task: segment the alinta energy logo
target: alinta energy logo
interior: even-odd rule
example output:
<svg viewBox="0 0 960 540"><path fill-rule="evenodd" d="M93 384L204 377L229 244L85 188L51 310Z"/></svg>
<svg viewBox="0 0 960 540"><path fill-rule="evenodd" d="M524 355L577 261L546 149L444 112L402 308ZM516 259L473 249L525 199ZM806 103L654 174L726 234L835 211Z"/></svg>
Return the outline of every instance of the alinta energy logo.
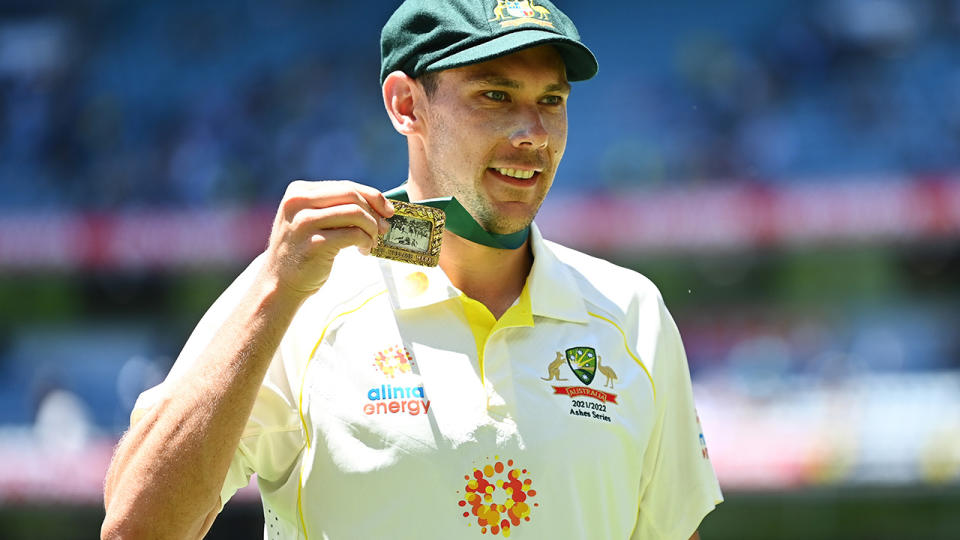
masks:
<svg viewBox="0 0 960 540"><path fill-rule="evenodd" d="M702 427L698 413L696 413L696 418L697 424L699 431L699 440L701 448L701 454L703 459L709 460L709 454Z"/></svg>
<svg viewBox="0 0 960 540"><path fill-rule="evenodd" d="M414 364L412 356L404 347L394 345L382 351L377 352L374 357L373 365L387 377L393 379L398 375L410 372Z"/></svg>
<svg viewBox="0 0 960 540"><path fill-rule="evenodd" d="M381 415L404 414L415 416L429 413L430 401L426 396L423 385L409 386L402 386L390 384L383 384L377 387L370 388L367 393L368 401L363 404L363 412L367 415ZM375 355L373 365L386 377L393 379L402 374L410 373L414 364L412 356L405 348L398 346L394 346L379 352Z"/></svg>
<svg viewBox="0 0 960 540"><path fill-rule="evenodd" d="M540 505L530 500L538 494L532 486L533 482L527 470L516 466L513 460L509 459L504 463L498 456L494 456L494 460L487 459L482 467L474 468L471 474L463 475L466 483L458 504L463 510L462 516L470 520L467 526L472 526L474 522L479 525L481 533L501 534L505 537L510 537L511 529L531 520L531 510Z"/></svg>
<svg viewBox="0 0 960 540"><path fill-rule="evenodd" d="M548 366L548 377L540 379L547 381L565 381L569 379L561 377L561 368L566 364L576 378L583 386L552 386L555 395L568 395L571 400L570 415L611 422L611 418L607 413L607 404L617 405L617 395L612 393L590 387L598 371L606 378L603 387L613 389L618 376L610 366L602 365L602 359L593 347L577 346L556 353L556 357Z"/></svg>

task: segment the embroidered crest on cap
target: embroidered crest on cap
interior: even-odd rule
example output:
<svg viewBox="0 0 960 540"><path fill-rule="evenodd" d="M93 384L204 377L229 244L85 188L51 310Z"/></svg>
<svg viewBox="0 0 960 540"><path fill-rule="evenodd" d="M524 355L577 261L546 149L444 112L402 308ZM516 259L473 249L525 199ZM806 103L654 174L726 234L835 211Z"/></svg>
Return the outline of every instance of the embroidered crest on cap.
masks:
<svg viewBox="0 0 960 540"><path fill-rule="evenodd" d="M552 28L553 24L549 21L550 11L544 7L537 5L531 0L498 0L496 5L493 10L494 16L490 21L498 21L502 27L518 26L522 24L530 23Z"/></svg>

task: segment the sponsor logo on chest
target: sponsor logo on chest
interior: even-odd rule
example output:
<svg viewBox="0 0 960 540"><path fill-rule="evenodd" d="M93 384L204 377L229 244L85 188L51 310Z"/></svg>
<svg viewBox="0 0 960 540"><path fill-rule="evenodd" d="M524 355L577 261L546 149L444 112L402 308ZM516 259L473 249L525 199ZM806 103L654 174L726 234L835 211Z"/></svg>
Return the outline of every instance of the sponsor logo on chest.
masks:
<svg viewBox="0 0 960 540"><path fill-rule="evenodd" d="M536 502L537 491L533 487L533 480L529 471L516 464L513 459L502 460L500 456L494 455L492 460L485 459L483 464L476 464L471 473L463 476L465 483L462 491L457 489L458 505L462 512L462 516L468 520L467 526L478 525L480 534L487 534L488 530L494 536L501 534L505 537L511 536L511 531L530 521L534 511L540 505Z"/></svg>
<svg viewBox="0 0 960 540"><path fill-rule="evenodd" d="M406 387L389 385L381 385L379 388L375 387L370 389L367 394L368 402L364 404L363 410L366 415L381 414L391 414L404 413L414 416L421 414L426 414L429 410L430 402L425 396L423 386Z"/></svg>
<svg viewBox="0 0 960 540"><path fill-rule="evenodd" d="M383 384L369 388L367 394L367 400L363 405L363 411L365 415L385 415L404 414L415 416L429 413L430 403L422 385L407 386L391 384ZM412 369L415 365L412 355L403 346L392 346L374 354L373 365L383 377L391 380L412 373Z"/></svg>

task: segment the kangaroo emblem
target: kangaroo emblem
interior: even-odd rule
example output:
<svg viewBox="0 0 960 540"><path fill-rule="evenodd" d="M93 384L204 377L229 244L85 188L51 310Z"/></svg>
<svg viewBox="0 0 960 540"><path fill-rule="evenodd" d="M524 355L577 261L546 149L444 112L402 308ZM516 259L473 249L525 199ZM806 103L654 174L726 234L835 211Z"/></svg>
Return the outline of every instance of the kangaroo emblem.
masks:
<svg viewBox="0 0 960 540"><path fill-rule="evenodd" d="M487 22L491 22L503 19L503 12L506 7L502 0L498 0L498 5L494 9L494 15L495 15L494 19L491 19Z"/></svg>
<svg viewBox="0 0 960 540"><path fill-rule="evenodd" d="M554 380L561 381L565 381L568 379L560 378L560 368L564 365L565 361L563 353L557 351L557 358L548 365L548 372L549 378L545 378L541 377L542 380L549 381Z"/></svg>
<svg viewBox="0 0 960 540"><path fill-rule="evenodd" d="M549 18L550 11L545 8L541 6L530 3L531 8L536 12L539 18L545 20Z"/></svg>

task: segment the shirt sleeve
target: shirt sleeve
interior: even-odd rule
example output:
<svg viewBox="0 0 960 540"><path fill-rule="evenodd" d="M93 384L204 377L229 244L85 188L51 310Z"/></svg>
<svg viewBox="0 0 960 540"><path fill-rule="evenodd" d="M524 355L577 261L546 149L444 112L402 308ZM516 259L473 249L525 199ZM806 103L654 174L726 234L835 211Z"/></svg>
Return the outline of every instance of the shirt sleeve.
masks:
<svg viewBox="0 0 960 540"><path fill-rule="evenodd" d="M242 435L221 490L221 504L225 504L238 490L248 484L253 473L258 474L258 482L283 483L292 473L301 449L305 446L297 405L286 376L285 365L278 352L271 364Z"/></svg>
<svg viewBox="0 0 960 540"><path fill-rule="evenodd" d="M238 445L221 489L221 505L225 504L238 490L248 484L253 473L263 480L278 481L290 473L303 442L297 405L286 374L286 366L279 347L269 367ZM169 397L175 381L186 373L192 365L201 360L202 354L254 281L262 261L259 257L230 285L205 314L192 333L166 378L162 383L143 392L138 398L131 413L131 424L135 423L147 411L161 401Z"/></svg>
<svg viewBox="0 0 960 540"><path fill-rule="evenodd" d="M657 418L643 461L643 479L639 494L639 509L637 525L631 538L635 540L667 539L686 540L696 531L705 515L723 500L722 494L709 457L694 404L688 365L678 329L659 297L659 324L654 336L650 336L656 343L653 355L652 377L655 385Z"/></svg>

